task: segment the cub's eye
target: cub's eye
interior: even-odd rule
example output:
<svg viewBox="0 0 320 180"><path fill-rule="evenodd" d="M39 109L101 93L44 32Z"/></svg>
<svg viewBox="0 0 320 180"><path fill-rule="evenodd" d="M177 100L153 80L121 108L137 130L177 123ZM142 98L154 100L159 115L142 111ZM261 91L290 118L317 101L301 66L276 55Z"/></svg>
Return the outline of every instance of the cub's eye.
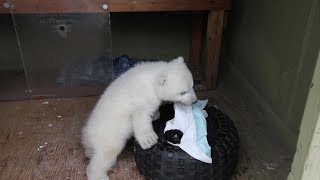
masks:
<svg viewBox="0 0 320 180"><path fill-rule="evenodd" d="M188 92L184 91L179 94L182 95L183 95L187 93Z"/></svg>

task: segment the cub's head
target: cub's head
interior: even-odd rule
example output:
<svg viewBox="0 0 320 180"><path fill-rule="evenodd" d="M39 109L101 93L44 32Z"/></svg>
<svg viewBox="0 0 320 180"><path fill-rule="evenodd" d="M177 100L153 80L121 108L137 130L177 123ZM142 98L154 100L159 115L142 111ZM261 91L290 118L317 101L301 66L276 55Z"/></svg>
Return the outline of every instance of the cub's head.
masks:
<svg viewBox="0 0 320 180"><path fill-rule="evenodd" d="M194 84L192 75L190 71L184 62L184 60L182 57L178 57L178 58L173 60L167 64L167 68L158 76L156 84L156 91L158 96L161 100L166 101L177 102L185 104L190 105L196 101L197 97L194 91L193 86Z"/></svg>

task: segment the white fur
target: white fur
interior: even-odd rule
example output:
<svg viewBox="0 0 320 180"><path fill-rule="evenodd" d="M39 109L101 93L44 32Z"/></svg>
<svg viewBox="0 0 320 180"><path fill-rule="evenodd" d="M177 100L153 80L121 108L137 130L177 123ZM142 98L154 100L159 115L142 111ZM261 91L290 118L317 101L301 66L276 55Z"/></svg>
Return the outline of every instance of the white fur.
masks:
<svg viewBox="0 0 320 180"><path fill-rule="evenodd" d="M193 78L182 57L180 57L170 62L154 62L142 63L129 70L113 82L106 90L98 102L82 132L82 142L85 148L85 155L90 158L90 162L87 168L87 176L89 180L109 179L106 173L112 166L115 162L118 155L122 150L128 138L133 134L140 145L143 149L147 149L157 143L158 137L154 131L152 125L152 116L155 120L159 115L157 111L162 101L180 102L186 104L191 104L197 100L193 87Z"/></svg>

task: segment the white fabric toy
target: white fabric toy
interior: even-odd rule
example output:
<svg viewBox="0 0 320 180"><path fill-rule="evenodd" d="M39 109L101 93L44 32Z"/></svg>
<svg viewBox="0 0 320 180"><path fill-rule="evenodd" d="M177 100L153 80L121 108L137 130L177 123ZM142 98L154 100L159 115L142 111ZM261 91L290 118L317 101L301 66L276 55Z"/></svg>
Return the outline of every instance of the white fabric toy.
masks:
<svg viewBox="0 0 320 180"><path fill-rule="evenodd" d="M194 158L203 162L212 163L211 152L211 148L207 141L207 123L205 118L209 115L207 113L204 109L208 101L209 100L200 101L199 99L195 104L187 106L187 105L176 103L174 104L175 116L172 120L168 121L164 130L164 132L171 130L179 130L183 132L183 135L180 141L180 144L175 144L168 142L173 145L178 146L187 153Z"/></svg>

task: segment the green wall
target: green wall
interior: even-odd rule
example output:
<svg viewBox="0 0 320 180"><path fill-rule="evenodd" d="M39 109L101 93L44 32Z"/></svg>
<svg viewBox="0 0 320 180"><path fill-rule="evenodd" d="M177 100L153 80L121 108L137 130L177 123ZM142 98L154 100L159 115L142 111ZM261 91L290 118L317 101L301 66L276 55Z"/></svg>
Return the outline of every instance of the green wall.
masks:
<svg viewBox="0 0 320 180"><path fill-rule="evenodd" d="M260 1L250 0L241 0L239 1L234 1L233 9L230 15L229 28L227 33L228 41L228 52L230 61L236 68L240 70L245 77L286 126L293 132L297 134L299 131L300 124L313 72L319 46L319 35L315 32L320 32L319 23L319 5L315 3L318 0L307 0L303 1L295 0L291 1L287 0L272 1L264 0Z"/></svg>

